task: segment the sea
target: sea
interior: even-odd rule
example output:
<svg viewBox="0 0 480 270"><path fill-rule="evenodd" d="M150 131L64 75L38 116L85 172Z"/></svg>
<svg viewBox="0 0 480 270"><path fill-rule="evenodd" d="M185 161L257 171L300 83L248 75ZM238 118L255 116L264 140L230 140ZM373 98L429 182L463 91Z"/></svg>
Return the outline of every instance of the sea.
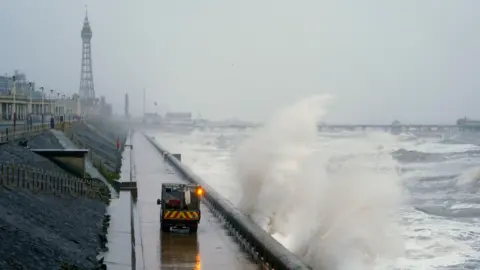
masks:
<svg viewBox="0 0 480 270"><path fill-rule="evenodd" d="M411 133L393 134L376 130L355 131L319 132L316 126L328 113L328 105L332 102L330 96L320 95L301 100L279 111L263 127L246 129L200 128L185 132L159 130L148 132L163 146L172 153L181 153L183 164L188 166L212 187L245 213L282 244L315 269L340 269L344 270L383 269L480 269L480 199L478 195L480 172L480 139L476 133Z"/></svg>

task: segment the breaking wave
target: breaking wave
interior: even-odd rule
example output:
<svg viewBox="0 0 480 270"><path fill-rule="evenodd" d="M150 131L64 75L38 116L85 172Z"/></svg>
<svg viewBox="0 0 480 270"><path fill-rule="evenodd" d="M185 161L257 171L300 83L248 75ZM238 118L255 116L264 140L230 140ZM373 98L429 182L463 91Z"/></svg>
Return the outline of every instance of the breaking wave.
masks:
<svg viewBox="0 0 480 270"><path fill-rule="evenodd" d="M364 134L365 138L361 142L347 137L327 143L321 143L327 139L319 136L316 125L326 112L325 108L332 98L326 94L305 99L280 111L264 128L257 130L237 148L235 178L242 190L242 196L237 206L247 214L284 245L316 269L324 267L328 269L371 269L383 262L401 255L403 251L403 241L399 232L394 213L398 211L407 197L403 189L397 166L397 161L390 155L396 149L397 139L389 134L379 133Z"/></svg>

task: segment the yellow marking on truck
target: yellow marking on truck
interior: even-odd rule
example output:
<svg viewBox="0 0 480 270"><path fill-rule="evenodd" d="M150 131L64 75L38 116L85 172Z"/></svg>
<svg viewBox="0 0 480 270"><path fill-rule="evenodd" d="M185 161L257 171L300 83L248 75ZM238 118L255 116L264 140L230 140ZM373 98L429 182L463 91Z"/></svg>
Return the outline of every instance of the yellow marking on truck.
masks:
<svg viewBox="0 0 480 270"><path fill-rule="evenodd" d="M183 212L179 212L176 217L178 219L186 219L185 213Z"/></svg>
<svg viewBox="0 0 480 270"><path fill-rule="evenodd" d="M166 210L164 213L164 219L171 219L190 220L195 220L199 219L199 213L195 211L178 211Z"/></svg>
<svg viewBox="0 0 480 270"><path fill-rule="evenodd" d="M198 212L186 212L190 219L198 219L199 217L199 216Z"/></svg>
<svg viewBox="0 0 480 270"><path fill-rule="evenodd" d="M164 212L164 218L169 218L171 214L172 211L167 210L167 211Z"/></svg>

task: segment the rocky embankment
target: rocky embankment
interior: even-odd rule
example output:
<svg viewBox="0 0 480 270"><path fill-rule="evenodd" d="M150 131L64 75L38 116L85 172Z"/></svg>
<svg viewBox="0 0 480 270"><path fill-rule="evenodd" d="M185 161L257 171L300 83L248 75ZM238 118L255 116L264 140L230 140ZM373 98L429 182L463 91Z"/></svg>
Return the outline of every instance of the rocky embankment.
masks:
<svg viewBox="0 0 480 270"><path fill-rule="evenodd" d="M107 167L109 171L118 173L120 171L121 163L121 155L128 132L127 130L111 122L104 120L92 120L87 123L78 123L73 126L73 132L75 135L75 140L88 147L93 148L95 157L101 159L101 163ZM120 143L121 149L117 149L117 139Z"/></svg>
<svg viewBox="0 0 480 270"><path fill-rule="evenodd" d="M104 225L106 204L100 201L67 195L54 195L40 192L36 194L29 190L14 187L0 186L0 269L5 270L12 269L34 269L38 270L67 269L97 269L98 265L97 258L104 236ZM33 153L27 148L16 142L0 146L0 163L12 163L26 165L39 168L53 172L68 173L47 159ZM58 149L62 148L55 136L48 131L27 141L30 148L44 149Z"/></svg>

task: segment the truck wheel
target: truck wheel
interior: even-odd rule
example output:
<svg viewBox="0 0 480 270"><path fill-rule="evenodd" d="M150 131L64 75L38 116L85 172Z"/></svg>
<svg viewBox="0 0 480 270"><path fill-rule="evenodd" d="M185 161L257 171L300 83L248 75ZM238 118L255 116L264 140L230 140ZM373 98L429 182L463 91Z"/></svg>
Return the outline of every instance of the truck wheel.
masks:
<svg viewBox="0 0 480 270"><path fill-rule="evenodd" d="M167 224L162 223L161 226L161 230L164 232L170 232L170 226Z"/></svg>

